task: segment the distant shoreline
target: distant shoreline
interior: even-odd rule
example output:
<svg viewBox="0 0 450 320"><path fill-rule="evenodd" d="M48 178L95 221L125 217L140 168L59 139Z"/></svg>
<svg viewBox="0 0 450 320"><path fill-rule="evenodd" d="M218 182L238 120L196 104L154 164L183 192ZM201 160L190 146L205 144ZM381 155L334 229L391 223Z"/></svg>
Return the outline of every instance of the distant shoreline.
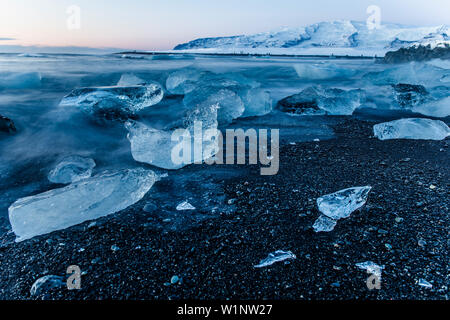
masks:
<svg viewBox="0 0 450 320"><path fill-rule="evenodd" d="M116 55L173 55L189 55L212 56L223 56L258 57L282 57L305 58L318 58L341 59L366 59L364 60L373 59L378 59L382 60L384 57L371 56L367 56L337 55L329 55L295 54L269 54L247 53L200 53L192 52L194 53L184 52L174 52L140 51L126 51L122 52L113 53Z"/></svg>

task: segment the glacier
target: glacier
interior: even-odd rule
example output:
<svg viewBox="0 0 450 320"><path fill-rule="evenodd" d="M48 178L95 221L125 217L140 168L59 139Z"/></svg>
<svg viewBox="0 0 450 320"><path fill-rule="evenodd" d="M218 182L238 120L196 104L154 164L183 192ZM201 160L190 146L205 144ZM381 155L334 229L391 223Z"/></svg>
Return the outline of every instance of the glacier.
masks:
<svg viewBox="0 0 450 320"><path fill-rule="evenodd" d="M426 140L443 140L450 135L450 129L443 121L419 118L407 118L389 122L381 123L374 126L374 135L380 140L403 139Z"/></svg>
<svg viewBox="0 0 450 320"><path fill-rule="evenodd" d="M67 228L89 220L93 220L122 210L141 200L160 177L152 171L139 168L104 172L96 176L73 183L63 188L55 189L36 195L20 199L13 203L8 210L10 223L13 231L16 235L16 243L36 236Z"/></svg>
<svg viewBox="0 0 450 320"><path fill-rule="evenodd" d="M366 22L339 20L340 21L322 22L297 28L284 27L274 31L261 33L253 35L242 35L226 37L204 38L177 45L173 51L208 53L239 53L262 54L305 54L318 55L323 54L328 55L332 54L339 55L383 55L388 51L392 51L404 46L419 44L425 45L449 41L449 28L445 25L430 27L419 27L396 24L382 24L377 28L369 31Z"/></svg>

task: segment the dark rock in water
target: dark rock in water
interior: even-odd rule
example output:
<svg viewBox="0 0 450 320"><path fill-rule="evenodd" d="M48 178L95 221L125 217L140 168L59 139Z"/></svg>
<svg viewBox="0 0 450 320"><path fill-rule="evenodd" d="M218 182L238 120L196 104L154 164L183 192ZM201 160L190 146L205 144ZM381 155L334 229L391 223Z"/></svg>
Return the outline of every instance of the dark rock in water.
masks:
<svg viewBox="0 0 450 320"><path fill-rule="evenodd" d="M384 59L384 63L391 63L389 64L398 63L403 63L413 61L425 61L435 59L450 59L450 47L447 43L442 46L437 46L432 49L430 45L426 46L414 46L406 48L400 48L399 50L386 53Z"/></svg>
<svg viewBox="0 0 450 320"><path fill-rule="evenodd" d="M277 108L282 111L287 113L298 114L310 115L319 114L325 113L319 108L318 103L318 96L316 91L312 88L307 88L300 93L285 98L279 101L277 105Z"/></svg>
<svg viewBox="0 0 450 320"><path fill-rule="evenodd" d="M392 86L395 92L396 96L397 103L403 108L410 108L425 102L429 94L425 87L421 85L405 84L400 83Z"/></svg>
<svg viewBox="0 0 450 320"><path fill-rule="evenodd" d="M4 132L9 133L15 132L16 130L15 126L12 120L6 117L0 115L0 132Z"/></svg>

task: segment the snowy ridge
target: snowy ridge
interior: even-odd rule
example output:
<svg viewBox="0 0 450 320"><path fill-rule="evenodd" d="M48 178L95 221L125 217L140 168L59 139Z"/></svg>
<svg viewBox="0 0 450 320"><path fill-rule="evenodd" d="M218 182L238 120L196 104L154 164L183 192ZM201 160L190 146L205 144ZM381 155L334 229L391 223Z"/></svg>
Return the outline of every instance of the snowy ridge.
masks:
<svg viewBox="0 0 450 320"><path fill-rule="evenodd" d="M448 26L426 27L416 27L393 24L383 24L377 29L369 30L365 22L350 21L319 22L309 26L297 28L282 28L276 31L261 33L253 35L241 35L237 36L199 39L175 46L174 50L180 50L192 52L241 53L306 54L345 54L362 52L378 54L382 54L402 47L421 44L425 45L429 44L436 45L440 43L448 43L450 39Z"/></svg>

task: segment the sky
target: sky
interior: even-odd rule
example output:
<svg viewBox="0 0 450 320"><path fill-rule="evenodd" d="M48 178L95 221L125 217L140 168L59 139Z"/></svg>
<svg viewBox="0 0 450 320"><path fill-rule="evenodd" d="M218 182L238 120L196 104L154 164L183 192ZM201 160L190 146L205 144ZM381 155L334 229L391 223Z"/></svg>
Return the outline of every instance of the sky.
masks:
<svg viewBox="0 0 450 320"><path fill-rule="evenodd" d="M343 20L354 20L365 21L369 15L366 11L369 5L378 5L381 10L381 22L397 23L421 26L432 26L450 23L450 0L263 0L0 0L0 52L5 51L7 47L14 48L18 46L73 47L117 48L143 50L163 50L172 49L175 45L198 38L246 34L268 31L282 27L298 27L322 21Z"/></svg>

